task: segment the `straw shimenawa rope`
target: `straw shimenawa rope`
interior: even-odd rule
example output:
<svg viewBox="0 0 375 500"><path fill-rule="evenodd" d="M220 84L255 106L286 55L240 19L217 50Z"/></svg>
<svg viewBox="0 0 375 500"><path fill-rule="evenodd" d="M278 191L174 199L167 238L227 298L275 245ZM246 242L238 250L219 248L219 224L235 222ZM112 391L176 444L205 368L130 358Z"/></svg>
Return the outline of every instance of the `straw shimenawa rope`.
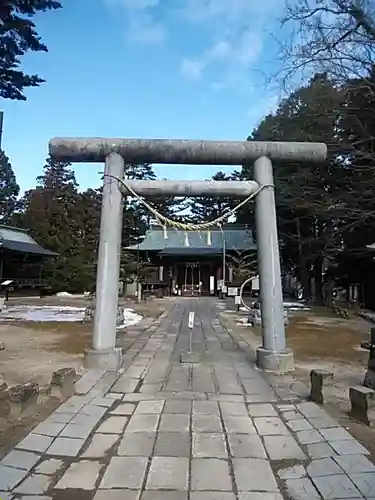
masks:
<svg viewBox="0 0 375 500"><path fill-rule="evenodd" d="M198 224L186 223L175 221L161 214L150 204L130 187L127 182L115 176L108 174L104 174L104 176L118 181L124 188L155 216L160 225L167 227L167 226L187 231L195 231L206 230L216 226L219 226L237 212L241 208L254 198L265 188L269 187L274 188L274 185L268 184L261 185L258 189L234 207L212 221Z"/></svg>

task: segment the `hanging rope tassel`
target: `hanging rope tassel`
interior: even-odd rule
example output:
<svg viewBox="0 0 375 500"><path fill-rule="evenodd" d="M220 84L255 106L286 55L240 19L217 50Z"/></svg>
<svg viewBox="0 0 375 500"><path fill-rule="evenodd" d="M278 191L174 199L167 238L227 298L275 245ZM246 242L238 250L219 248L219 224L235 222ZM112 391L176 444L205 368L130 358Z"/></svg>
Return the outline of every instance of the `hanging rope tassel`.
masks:
<svg viewBox="0 0 375 500"><path fill-rule="evenodd" d="M212 243L211 232L208 228L207 235L207 244L208 246L212 246Z"/></svg>
<svg viewBox="0 0 375 500"><path fill-rule="evenodd" d="M165 225L163 225L164 240L167 240L168 238L167 226Z"/></svg>
<svg viewBox="0 0 375 500"><path fill-rule="evenodd" d="M185 231L185 238L184 245L185 247L189 247L190 246L189 244L188 233L189 232Z"/></svg>

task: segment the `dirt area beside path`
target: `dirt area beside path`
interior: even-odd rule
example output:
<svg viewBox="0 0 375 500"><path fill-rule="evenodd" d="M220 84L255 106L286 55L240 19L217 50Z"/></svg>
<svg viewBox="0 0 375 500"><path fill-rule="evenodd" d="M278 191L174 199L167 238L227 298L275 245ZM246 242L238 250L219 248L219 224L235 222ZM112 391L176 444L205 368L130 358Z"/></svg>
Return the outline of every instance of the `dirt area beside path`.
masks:
<svg viewBox="0 0 375 500"><path fill-rule="evenodd" d="M9 385L28 382L36 382L41 385L49 384L53 371L63 367L73 367L77 369L81 367L85 347L90 345L91 337L91 324L78 321L48 321L32 321L21 319L3 320L0 313L0 343L4 344L5 350L0 351L0 373ZM66 297L50 297L41 299L35 298L10 300L8 304L9 308L20 306L42 307L49 306L79 308L84 308L88 303L87 299ZM144 318L148 317L157 318L165 309L165 300L156 299L139 304L129 300L121 300L122 304ZM118 333L126 335L126 327Z"/></svg>
<svg viewBox="0 0 375 500"><path fill-rule="evenodd" d="M303 366L313 362L322 365L352 365L362 368L367 364L368 353L359 346L363 340L368 340L370 325L366 320L355 317L344 319L338 317L325 308L316 308L310 311L289 312L289 324L286 330L287 345L294 350L296 361ZM233 311L225 310L224 316L231 326L246 339L255 343L261 343L261 327L252 328L245 325L240 321L246 317L246 313L237 314Z"/></svg>
<svg viewBox="0 0 375 500"><path fill-rule="evenodd" d="M37 382L41 387L50 383L53 372L60 368L67 367L74 367L79 371L82 366L83 355L85 347L90 345L91 337L91 324L78 321L30 321L22 319L4 319L0 312L0 345L4 343L5 349L0 351L0 376L10 385L31 382ZM20 440L38 423L48 416L60 403L58 399L50 397L42 397L38 405L34 405L32 409L21 418L6 416L0 417L0 457L6 453L14 444ZM30 306L39 312L39 307L52 306L60 307L83 308L88 304L88 300L82 297L50 297L44 298L11 299L8 303L9 308ZM166 301L161 298L138 304L131 300L122 299L121 304L130 309L144 318L157 318L166 308ZM126 328L119 331L118 335L126 335Z"/></svg>
<svg viewBox="0 0 375 500"><path fill-rule="evenodd" d="M40 385L45 385L49 383L53 372L60 368L67 367L73 367L77 369L81 368L84 348L90 341L90 325L85 324L42 322L44 323L20 321L16 323L0 323L0 342L4 343L6 349L0 352L0 373L10 386L19 383L36 382Z"/></svg>

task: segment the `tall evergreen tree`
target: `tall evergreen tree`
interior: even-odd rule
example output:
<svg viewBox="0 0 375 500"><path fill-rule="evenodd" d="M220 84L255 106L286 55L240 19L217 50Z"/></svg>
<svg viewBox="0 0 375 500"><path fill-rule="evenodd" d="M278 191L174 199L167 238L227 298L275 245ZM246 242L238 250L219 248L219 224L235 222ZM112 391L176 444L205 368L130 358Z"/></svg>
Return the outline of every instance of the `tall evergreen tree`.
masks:
<svg viewBox="0 0 375 500"><path fill-rule="evenodd" d="M374 292L375 272L373 254L369 252L367 245L375 243L375 203L374 199L375 181L374 175L375 165L375 68L363 78L350 79L343 88L345 95L345 106L339 122L340 153L346 188L343 192L342 201L343 213L338 225L342 236L342 247L334 266L330 270L330 275L336 279L342 285L357 283L362 283L361 291L365 294L367 304L373 308L375 307Z"/></svg>
<svg viewBox="0 0 375 500"><path fill-rule="evenodd" d="M327 259L334 258L341 243L341 236L338 230L337 219L340 215L340 206L345 185L343 170L337 161L337 150L332 149L327 163L319 165L309 165L293 162L280 164L274 163L277 211L284 266L295 270L303 286L306 299L310 296L310 280L314 276L317 287L317 296L321 297L323 266ZM306 85L295 91L281 103L275 114L267 116L250 138L254 140L309 141L314 142L337 143L337 133L343 97L341 91L324 75L317 75ZM244 166L242 174L245 178L252 178L251 168ZM245 223L246 215L245 209L240 220Z"/></svg>
<svg viewBox="0 0 375 500"><path fill-rule="evenodd" d="M82 265L80 274L82 281L82 288L89 291L93 290L95 282L95 278L97 267L98 250L99 246L100 226L101 206L102 198L101 189L88 189L79 194L75 206L75 215L79 228L79 233L80 247L79 254Z"/></svg>
<svg viewBox="0 0 375 500"><path fill-rule="evenodd" d="M136 233L140 232L138 236L143 235L146 229L154 218L154 215L137 200L129 196L124 204L124 217L125 221L131 222L134 217L139 218L142 222L141 226L136 231L133 237L138 238ZM175 218L177 213L184 209L186 204L184 201L171 196L167 197L159 197L148 198L147 201L162 215L171 218ZM156 175L151 164L142 164L138 165L130 164L125 166L125 177L131 180L156 180ZM132 239L132 234L129 234L129 239ZM129 231L132 226L128 226ZM126 234L122 235L126 238Z"/></svg>
<svg viewBox="0 0 375 500"><path fill-rule="evenodd" d="M31 234L43 245L60 255L46 264L44 277L54 290L81 291L83 287L82 271L82 225L77 215L77 203L79 199L78 187L74 173L71 169L69 163L55 161L48 157L44 169L44 174L38 177L36 189L28 191L23 198L22 202L23 208L19 222L25 227L29 229Z"/></svg>
<svg viewBox="0 0 375 500"><path fill-rule="evenodd" d="M201 223L214 220L236 206L239 201L229 197L222 197L218 198L206 197L199 197L191 200L190 203L191 220L196 223ZM238 177L236 173L228 175L220 171L214 174L210 180L219 181L228 181L236 179Z"/></svg>
<svg viewBox="0 0 375 500"><path fill-rule="evenodd" d="M15 174L10 163L9 158L5 155L4 151L0 150L0 220L2 224L10 223L11 216L15 210L20 189L17 183Z"/></svg>
<svg viewBox="0 0 375 500"><path fill-rule="evenodd" d="M42 41L36 30L36 25L31 19L38 13L61 8L61 2L53 0L2 0L0 8L0 97L7 99L26 100L24 93L25 89L38 86L45 81L36 74L29 75L20 69L21 63L21 59L27 51L40 52L47 52L47 47Z"/></svg>
<svg viewBox="0 0 375 500"><path fill-rule="evenodd" d="M49 157L46 161L43 175L38 177L36 188L25 193L20 203L18 212L13 218L14 224L28 229L39 243L59 254L57 258L46 264L44 278L55 291L62 290L75 292L94 289L97 264L100 232L100 222L102 199L102 187L79 192L78 185L70 164L53 160ZM149 214L138 200L128 196L123 202L123 232L122 236L123 268L136 270L136 262L132 262L125 248L140 241L149 223ZM133 179L152 179L156 178L151 165L130 165L127 169L127 177ZM173 216L175 199L156 199L157 209L163 214Z"/></svg>
<svg viewBox="0 0 375 500"><path fill-rule="evenodd" d="M153 169L152 165L147 163L142 164L125 164L125 177L132 180L152 180L156 179L156 175Z"/></svg>

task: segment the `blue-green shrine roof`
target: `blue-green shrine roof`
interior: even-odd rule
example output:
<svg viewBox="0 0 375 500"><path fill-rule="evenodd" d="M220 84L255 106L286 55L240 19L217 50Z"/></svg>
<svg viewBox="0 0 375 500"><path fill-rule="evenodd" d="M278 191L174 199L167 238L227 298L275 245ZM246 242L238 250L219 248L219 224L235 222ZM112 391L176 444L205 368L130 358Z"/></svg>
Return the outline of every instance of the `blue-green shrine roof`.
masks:
<svg viewBox="0 0 375 500"><path fill-rule="evenodd" d="M201 231L187 231L168 228L166 232L159 226L155 226L147 231L143 240L139 243L128 248L129 250L150 251L154 251L164 255L182 254L186 255L197 254L221 254L223 250L224 242L226 251L236 250L241 251L252 250L256 250L256 244L253 237L252 231L245 226L232 224L224 227L222 232L219 228L211 229L209 237L207 230Z"/></svg>
<svg viewBox="0 0 375 500"><path fill-rule="evenodd" d="M6 249L6 250L49 257L57 256L58 254L47 249L38 244L29 234L27 230L6 225L0 224L0 248Z"/></svg>

